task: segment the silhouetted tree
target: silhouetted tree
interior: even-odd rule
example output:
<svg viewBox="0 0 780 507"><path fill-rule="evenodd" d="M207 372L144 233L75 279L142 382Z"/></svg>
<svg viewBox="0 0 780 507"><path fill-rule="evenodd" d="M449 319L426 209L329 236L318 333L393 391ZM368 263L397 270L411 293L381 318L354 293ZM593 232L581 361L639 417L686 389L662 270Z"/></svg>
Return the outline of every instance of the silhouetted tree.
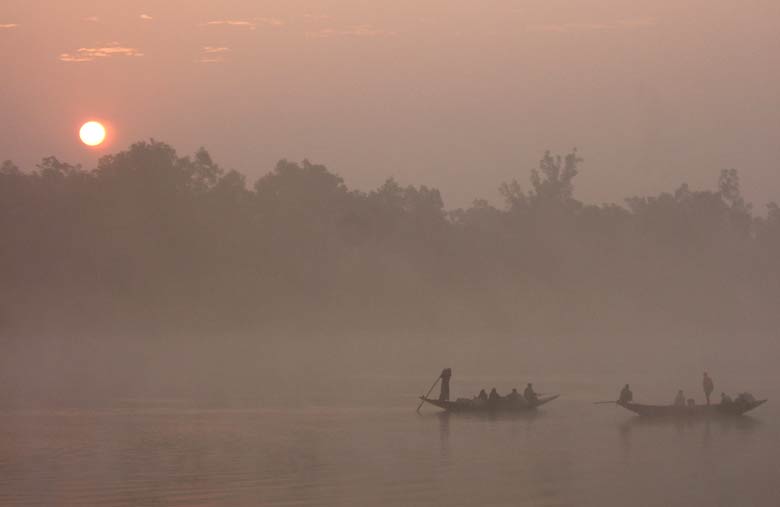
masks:
<svg viewBox="0 0 780 507"><path fill-rule="evenodd" d="M122 321L128 329L185 329L206 334L226 329L254 330L339 331L374 329L429 330L470 325L508 332L518 329L565 333L618 320L650 326L708 322L714 328L750 321L765 327L778 324L772 309L780 297L780 210L771 202L766 217L755 217L740 191L739 174L733 169L721 171L715 190L695 190L684 184L671 192L628 198L623 206L586 204L575 199L574 182L583 160L575 149L562 157L546 152L531 174L527 192L515 179L500 186L503 208L479 199L465 209L447 211L437 188L400 184L392 178L367 193L349 189L342 178L322 165L284 160L250 186L239 172L223 170L202 147L193 156L181 156L166 143L148 140L102 158L91 172L49 156L28 173L7 160L0 167L0 312L5 322L68 327L93 319L107 324Z"/></svg>

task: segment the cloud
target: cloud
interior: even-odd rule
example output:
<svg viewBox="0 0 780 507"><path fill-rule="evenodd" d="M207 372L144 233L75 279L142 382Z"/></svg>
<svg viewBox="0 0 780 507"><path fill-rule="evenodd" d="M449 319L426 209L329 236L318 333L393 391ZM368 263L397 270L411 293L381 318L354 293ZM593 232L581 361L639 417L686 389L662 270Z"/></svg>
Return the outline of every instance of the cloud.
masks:
<svg viewBox="0 0 780 507"><path fill-rule="evenodd" d="M256 17L248 20L242 19L236 19L214 20L203 23L202 26L228 26L242 28L246 28L250 30L255 30L258 25L264 25L276 27L282 26L285 24L283 20L273 17Z"/></svg>
<svg viewBox="0 0 780 507"><path fill-rule="evenodd" d="M201 50L201 54L199 59L196 61L199 63L219 63L224 61L224 55L230 51L230 48L222 46L204 46Z"/></svg>
<svg viewBox="0 0 780 507"><path fill-rule="evenodd" d="M256 23L251 21L243 20L212 20L214 21L209 21L203 24L205 26L229 26L234 27L247 28L250 30L256 30Z"/></svg>
<svg viewBox="0 0 780 507"><path fill-rule="evenodd" d="M153 17L147 14L142 14L138 17L143 20L153 20Z"/></svg>
<svg viewBox="0 0 780 507"><path fill-rule="evenodd" d="M90 16L88 17L82 18L83 21L92 22L98 23L100 20L98 16Z"/></svg>
<svg viewBox="0 0 780 507"><path fill-rule="evenodd" d="M103 47L87 48L80 48L72 53L63 53L59 55L59 60L65 62L85 62L94 61L98 59L118 56L135 57L139 57L144 55L137 48L125 47L116 42L112 42Z"/></svg>
<svg viewBox="0 0 780 507"><path fill-rule="evenodd" d="M59 55L59 60L63 62L89 62L94 61L95 58L88 56L82 56L77 54L63 53Z"/></svg>
<svg viewBox="0 0 780 507"><path fill-rule="evenodd" d="M19 25L17 24L9 23L7 24L0 24L0 29L13 29L18 27Z"/></svg>
<svg viewBox="0 0 780 507"><path fill-rule="evenodd" d="M203 53L210 54L222 53L230 51L230 48L226 47L225 47L206 46L202 48Z"/></svg>
<svg viewBox="0 0 780 507"><path fill-rule="evenodd" d="M258 23L277 27L282 26L285 24L282 20L278 18L268 17L259 17L255 19Z"/></svg>
<svg viewBox="0 0 780 507"><path fill-rule="evenodd" d="M306 35L317 37L346 36L361 37L386 37L398 35L396 32L379 29L367 24L363 24L343 29L326 28L315 32L310 32Z"/></svg>

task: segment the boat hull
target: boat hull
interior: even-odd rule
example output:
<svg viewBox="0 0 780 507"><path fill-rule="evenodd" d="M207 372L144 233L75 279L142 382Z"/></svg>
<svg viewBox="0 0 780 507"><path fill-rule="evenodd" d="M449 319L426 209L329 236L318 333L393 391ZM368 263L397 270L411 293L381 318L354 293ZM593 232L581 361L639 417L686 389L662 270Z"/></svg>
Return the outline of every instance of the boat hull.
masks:
<svg viewBox="0 0 780 507"><path fill-rule="evenodd" d="M620 406L643 417L682 417L686 418L707 417L740 416L764 404L768 400L764 399L751 402L737 402L724 405L720 404L688 406L662 405L647 405L632 403L616 403Z"/></svg>
<svg viewBox="0 0 780 507"><path fill-rule="evenodd" d="M538 407L556 399L560 395L552 395L550 396L540 397L536 403L528 403L523 400L512 400L504 399L493 401L462 400L456 401L442 401L421 396L420 399L432 405L450 412L477 413L513 413L533 411Z"/></svg>

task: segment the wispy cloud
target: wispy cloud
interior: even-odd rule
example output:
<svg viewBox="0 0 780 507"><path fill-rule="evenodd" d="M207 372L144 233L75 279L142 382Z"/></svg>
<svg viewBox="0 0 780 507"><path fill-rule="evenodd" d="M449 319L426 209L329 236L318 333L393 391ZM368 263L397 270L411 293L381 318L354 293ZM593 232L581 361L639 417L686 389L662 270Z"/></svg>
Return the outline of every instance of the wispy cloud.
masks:
<svg viewBox="0 0 780 507"><path fill-rule="evenodd" d="M271 26L278 27L283 26L285 23L281 19L273 17L259 17L254 19L257 23Z"/></svg>
<svg viewBox="0 0 780 507"><path fill-rule="evenodd" d="M0 24L0 29L13 29L18 27L19 26L18 24L8 23L6 24Z"/></svg>
<svg viewBox="0 0 780 507"><path fill-rule="evenodd" d="M153 20L153 17L147 14L142 14L138 17L143 20Z"/></svg>
<svg viewBox="0 0 780 507"><path fill-rule="evenodd" d="M396 32L377 28L367 24L363 24L345 28L338 29L332 28L326 28L313 32L309 32L307 35L314 37L350 36L357 37L386 37L398 35Z"/></svg>
<svg viewBox="0 0 780 507"><path fill-rule="evenodd" d="M59 55L59 60L63 62L73 63L74 62L89 62L94 61L94 58L89 56L82 56L77 54L67 53L63 53Z"/></svg>
<svg viewBox="0 0 780 507"><path fill-rule="evenodd" d="M224 55L230 51L230 48L223 46L204 46L201 50L201 54L199 59L196 61L199 63L219 63L224 61Z"/></svg>
<svg viewBox="0 0 780 507"><path fill-rule="evenodd" d="M222 46L219 47L215 46L205 46L202 48L202 52L206 54L213 54L222 53L230 51L230 48Z"/></svg>
<svg viewBox="0 0 780 507"><path fill-rule="evenodd" d="M263 25L275 27L280 27L285 24L283 20L273 17L256 17L249 19L232 19L214 20L203 23L202 26L227 26L241 28L245 28L251 30L257 29L258 25Z"/></svg>
<svg viewBox="0 0 780 507"><path fill-rule="evenodd" d="M90 16L88 17L82 18L82 20L88 22L92 22L96 23L100 22L100 20L98 16Z"/></svg>
<svg viewBox="0 0 780 507"><path fill-rule="evenodd" d="M229 26L233 27L246 28L250 30L255 30L257 26L255 22L251 21L243 20L214 20L203 23L203 26Z"/></svg>
<svg viewBox="0 0 780 507"><path fill-rule="evenodd" d="M80 48L72 53L63 53L59 55L59 60L65 62L88 62L106 58L118 56L133 57L139 57L144 55L136 48L122 46L117 42L113 42L101 47L87 48Z"/></svg>

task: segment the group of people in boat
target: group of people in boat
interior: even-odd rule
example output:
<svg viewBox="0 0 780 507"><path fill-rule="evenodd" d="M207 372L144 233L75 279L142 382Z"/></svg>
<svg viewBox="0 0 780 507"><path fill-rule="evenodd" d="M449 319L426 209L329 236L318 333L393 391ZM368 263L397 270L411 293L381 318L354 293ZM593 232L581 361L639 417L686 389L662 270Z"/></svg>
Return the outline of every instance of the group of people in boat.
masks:
<svg viewBox="0 0 780 507"><path fill-rule="evenodd" d="M721 392L721 404L725 405L735 403L750 403L756 399L749 393L740 393L735 400L723 392ZM711 395L714 390L714 382L707 372L703 372L703 376L702 385L706 401L706 405L710 406L710 401ZM696 406L694 398L687 398L682 390L678 390L677 394L674 399L672 405L675 406ZM633 400L633 394L628 383L621 389L618 400L619 404L631 403Z"/></svg>
<svg viewBox="0 0 780 507"><path fill-rule="evenodd" d="M539 402L539 394L535 392L532 382L528 384L521 395L515 387L507 396L501 396L494 386L488 394L485 389L481 389L478 395L470 399L458 399L458 402L469 403L484 403L513 402L534 405ZM441 382L439 401L450 401L450 379L453 371L449 368L445 368L441 373L437 382ZM750 404L756 400L750 393L741 393L734 399L722 392L720 402L722 406L735 403ZM702 385L707 405L710 405L711 396L714 390L714 382L707 372L703 372ZM691 407L696 405L695 400L691 398L687 398L682 390L678 390L672 404L674 406ZM628 383L621 389L617 402L619 404L628 404L633 402L633 394Z"/></svg>
<svg viewBox="0 0 780 507"><path fill-rule="evenodd" d="M714 389L714 382L707 372L703 372L703 376L702 385L706 401L706 405L710 406L711 395ZM694 398L686 398L683 390L679 390L673 401L673 406L695 406L696 404ZM725 393L721 393L721 403L726 396Z"/></svg>
<svg viewBox="0 0 780 507"><path fill-rule="evenodd" d="M496 387L492 388L488 395L484 389L480 390L479 394L472 399L476 401L493 402L497 402L502 400L513 401L524 401L528 403L534 403L538 402L538 394L534 391L532 383L528 383L522 395L521 395L515 387L508 395L502 396L498 393Z"/></svg>
<svg viewBox="0 0 780 507"><path fill-rule="evenodd" d="M514 388L507 396L501 396L495 387L492 388L489 394L483 389L471 400L477 402L497 402L503 400L520 402L523 401L530 404L538 402L539 396L534 390L532 383L528 383L522 395ZM450 379L452 375L452 368L445 368L440 375L439 380L441 383L439 401L449 401L450 395Z"/></svg>

